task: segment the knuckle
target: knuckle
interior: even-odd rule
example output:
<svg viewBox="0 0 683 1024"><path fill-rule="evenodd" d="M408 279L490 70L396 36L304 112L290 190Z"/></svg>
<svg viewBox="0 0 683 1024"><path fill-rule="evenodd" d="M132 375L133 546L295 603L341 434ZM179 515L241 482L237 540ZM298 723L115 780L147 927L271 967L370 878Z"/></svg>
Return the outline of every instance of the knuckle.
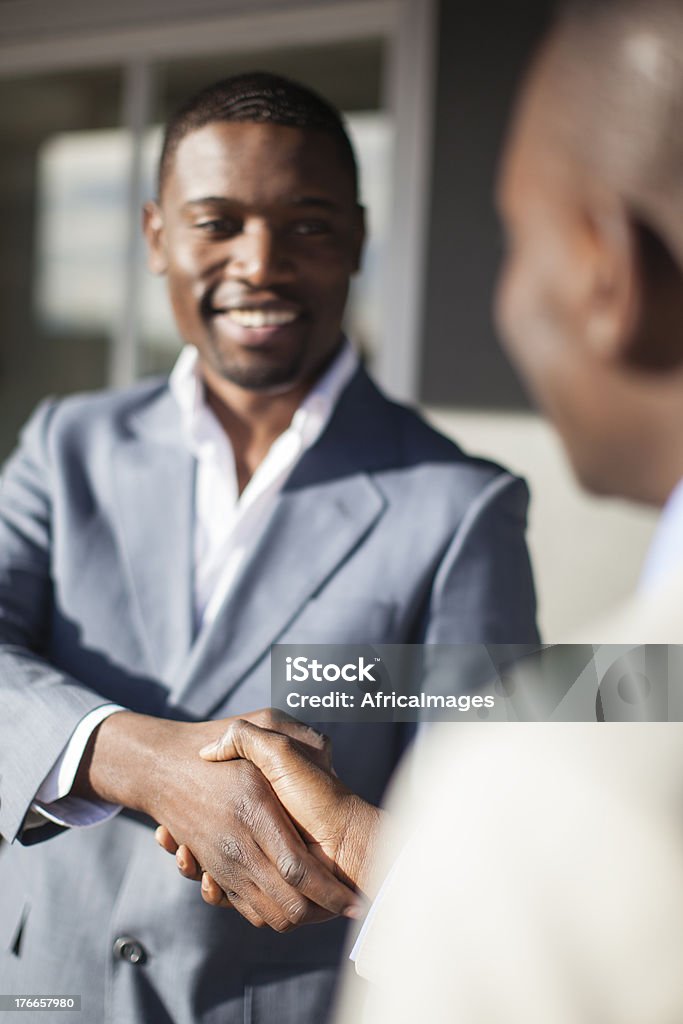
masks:
<svg viewBox="0 0 683 1024"><path fill-rule="evenodd" d="M234 815L236 820L241 824L252 830L257 816L257 810L253 800L251 794L245 793L238 798L234 808Z"/></svg>
<svg viewBox="0 0 683 1024"><path fill-rule="evenodd" d="M305 920L307 913L307 904L303 901L293 901L287 909L287 916L293 927L299 925Z"/></svg>
<svg viewBox="0 0 683 1024"><path fill-rule="evenodd" d="M331 745L331 741L328 735L309 725L307 732L307 740L311 745L321 749L325 749Z"/></svg>
<svg viewBox="0 0 683 1024"><path fill-rule="evenodd" d="M277 918L271 923L271 927L277 932L282 934L288 932L294 928L294 924L287 918Z"/></svg>
<svg viewBox="0 0 683 1024"><path fill-rule="evenodd" d="M228 836L223 839L220 845L223 858L228 861L243 866L247 863L247 859L243 844L233 836Z"/></svg>
<svg viewBox="0 0 683 1024"><path fill-rule="evenodd" d="M230 722L221 737L221 746L224 748L231 746L234 739L239 733L241 724L241 720L236 720Z"/></svg>
<svg viewBox="0 0 683 1024"><path fill-rule="evenodd" d="M223 758L227 757L232 758L234 755L235 748L238 744L239 731L238 722L232 721L227 726L223 733L222 733L218 742L219 746L219 757Z"/></svg>
<svg viewBox="0 0 683 1024"><path fill-rule="evenodd" d="M251 712L240 721L250 723L264 729L271 729L278 720L276 712L271 708L264 708L255 712Z"/></svg>
<svg viewBox="0 0 683 1024"><path fill-rule="evenodd" d="M300 886L306 878L307 870L305 863L299 856L288 851L279 857L277 863L277 869L284 880L289 884L295 887Z"/></svg>
<svg viewBox="0 0 683 1024"><path fill-rule="evenodd" d="M280 757L287 754L293 749L294 745L292 738L287 735L279 733L272 733L268 738L271 751Z"/></svg>

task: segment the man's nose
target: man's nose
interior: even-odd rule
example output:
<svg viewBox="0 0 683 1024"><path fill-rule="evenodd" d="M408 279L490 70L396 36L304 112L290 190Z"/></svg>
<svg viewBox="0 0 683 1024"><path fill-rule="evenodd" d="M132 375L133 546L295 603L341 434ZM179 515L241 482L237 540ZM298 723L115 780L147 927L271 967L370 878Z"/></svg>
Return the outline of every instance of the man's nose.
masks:
<svg viewBox="0 0 683 1024"><path fill-rule="evenodd" d="M246 224L241 234L232 240L231 250L227 266L229 276L242 281L254 288L263 288L291 279L294 269L283 245L272 228L262 224L250 225Z"/></svg>

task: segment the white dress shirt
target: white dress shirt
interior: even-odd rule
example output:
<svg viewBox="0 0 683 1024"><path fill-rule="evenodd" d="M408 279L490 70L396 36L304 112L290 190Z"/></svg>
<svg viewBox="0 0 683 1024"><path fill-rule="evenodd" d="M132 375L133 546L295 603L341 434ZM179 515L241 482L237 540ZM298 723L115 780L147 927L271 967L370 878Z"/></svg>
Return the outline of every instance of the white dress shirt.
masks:
<svg viewBox="0 0 683 1024"><path fill-rule="evenodd" d="M683 481L680 481L671 494L664 507L642 569L639 585L639 592L649 592L665 582L667 576L680 571L683 566Z"/></svg>
<svg viewBox="0 0 683 1024"><path fill-rule="evenodd" d="M194 523L194 607L196 636L212 623L231 590L242 562L254 548L283 484L302 454L315 443L327 426L339 397L358 367L358 357L346 339L333 361L297 409L288 428L273 443L240 496L234 455L230 441L205 399L205 387L199 371L197 349L188 345L182 350L169 379L170 390L178 406L184 442L196 460ZM62 825L83 827L98 824L117 813L120 807L103 801L92 802L68 795L92 731L108 716L125 708L108 702L82 718L62 753L39 789L24 827L38 827L47 819Z"/></svg>

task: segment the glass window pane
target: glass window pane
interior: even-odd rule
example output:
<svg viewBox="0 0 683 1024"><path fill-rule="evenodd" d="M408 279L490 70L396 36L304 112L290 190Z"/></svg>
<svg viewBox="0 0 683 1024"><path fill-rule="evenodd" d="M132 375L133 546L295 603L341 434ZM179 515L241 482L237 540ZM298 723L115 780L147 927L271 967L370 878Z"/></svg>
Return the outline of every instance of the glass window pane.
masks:
<svg viewBox="0 0 683 1024"><path fill-rule="evenodd" d="M4 141L0 157L0 199L3 226L0 235L0 306L2 347L0 351L0 456L4 457L15 443L17 430L41 396L101 386L106 383L112 332L115 328L116 291L123 225L116 206L124 192L126 169L125 144L119 131L121 100L121 76L117 70L91 71L0 80L0 132ZM123 145L123 160L115 155Z"/></svg>
<svg viewBox="0 0 683 1024"><path fill-rule="evenodd" d="M38 155L38 263L36 275L35 307L39 322L46 334L55 337L76 336L95 332L100 339L106 339L121 301L121 263L124 256L126 237L126 179L129 157L128 134L122 129L60 132L45 142Z"/></svg>

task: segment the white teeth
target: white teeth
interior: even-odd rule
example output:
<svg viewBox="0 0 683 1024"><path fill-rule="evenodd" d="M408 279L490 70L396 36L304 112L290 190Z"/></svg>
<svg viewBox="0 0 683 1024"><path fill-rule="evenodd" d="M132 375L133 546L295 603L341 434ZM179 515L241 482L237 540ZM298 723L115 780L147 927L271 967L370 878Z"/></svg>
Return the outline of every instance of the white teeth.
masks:
<svg viewBox="0 0 683 1024"><path fill-rule="evenodd" d="M245 328L260 328L276 326L283 326L293 322L297 317L299 313L289 310L259 309L243 309L230 309L228 314L233 321Z"/></svg>

